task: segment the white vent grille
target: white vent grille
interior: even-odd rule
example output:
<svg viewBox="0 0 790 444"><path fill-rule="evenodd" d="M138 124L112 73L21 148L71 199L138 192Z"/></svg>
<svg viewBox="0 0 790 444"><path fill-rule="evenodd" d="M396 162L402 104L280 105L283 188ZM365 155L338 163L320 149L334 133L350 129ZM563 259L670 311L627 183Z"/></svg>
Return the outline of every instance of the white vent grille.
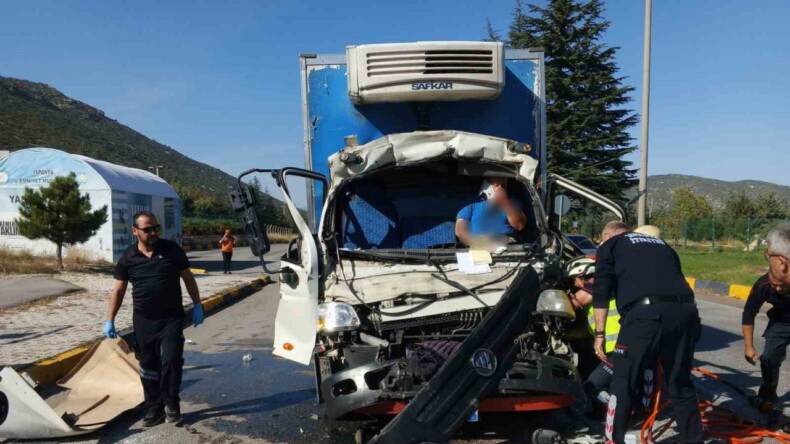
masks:
<svg viewBox="0 0 790 444"><path fill-rule="evenodd" d="M381 76L398 76L406 74L492 74L494 70L494 51L490 50L431 50L427 51L389 52L372 52L367 54L366 67L368 77Z"/></svg>
<svg viewBox="0 0 790 444"><path fill-rule="evenodd" d="M502 44L494 42L417 42L419 43L352 46L347 48L350 98L356 103L440 100L490 99L496 97L504 86L504 57Z"/></svg>

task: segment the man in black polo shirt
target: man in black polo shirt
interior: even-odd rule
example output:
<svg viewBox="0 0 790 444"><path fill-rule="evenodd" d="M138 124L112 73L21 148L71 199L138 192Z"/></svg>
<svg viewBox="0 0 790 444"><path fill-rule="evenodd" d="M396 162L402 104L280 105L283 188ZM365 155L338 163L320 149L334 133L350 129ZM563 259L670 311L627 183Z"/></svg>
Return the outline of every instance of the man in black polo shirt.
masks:
<svg viewBox="0 0 790 444"><path fill-rule="evenodd" d="M769 265L768 273L759 278L754 285L744 307L742 318L742 327L745 349L744 354L747 361L752 364L760 361L762 380L755 403L759 410L764 413L772 413L777 397L777 390L780 367L786 356L786 349L790 342L790 224L782 224L770 230L766 237L768 246L765 255ZM762 356L758 355L754 347L753 338L755 316L766 301L773 306L768 312L769 323L764 333L765 345Z"/></svg>
<svg viewBox="0 0 790 444"><path fill-rule="evenodd" d="M194 304L193 315L193 324L198 325L203 322L204 316L197 285L191 272L185 252L177 243L157 237L161 228L154 214L142 210L134 215L132 233L138 239L137 243L126 249L116 266L115 282L110 299L104 331L105 336L112 338L118 336L113 322L122 303L128 283L132 282L133 312L133 323L137 346L137 353L147 412L142 424L148 428L164 421L175 422L180 420L180 400L179 395L182 376L184 337L183 333L184 315L180 279L184 280L188 292Z"/></svg>
<svg viewBox="0 0 790 444"><path fill-rule="evenodd" d="M660 358L668 383L668 389L675 415L680 441L686 443L702 443L703 431L696 393L691 381L691 372L695 342L699 337L701 325L693 293L682 274L680 261L675 251L661 240L651 236L630 232L627 225L618 220L607 224L602 234L603 244L598 248L593 293L593 302L595 322L595 350L600 359L604 359L605 327L610 295L615 294L622 325L612 357L614 368L606 421L606 439L619 444L623 443L633 403L632 397L639 393L643 371L655 362L656 357Z"/></svg>

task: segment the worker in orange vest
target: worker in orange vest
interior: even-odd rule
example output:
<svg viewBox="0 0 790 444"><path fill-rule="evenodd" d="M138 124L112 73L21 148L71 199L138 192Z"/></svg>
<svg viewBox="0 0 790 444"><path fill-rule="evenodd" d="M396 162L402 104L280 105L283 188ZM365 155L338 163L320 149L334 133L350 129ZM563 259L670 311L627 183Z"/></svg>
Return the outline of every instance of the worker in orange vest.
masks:
<svg viewBox="0 0 790 444"><path fill-rule="evenodd" d="M219 244L221 248L223 260L224 270L224 274L231 274L231 261L233 252L233 248L235 244L235 238L231 234L231 230L226 228L224 236L220 239Z"/></svg>

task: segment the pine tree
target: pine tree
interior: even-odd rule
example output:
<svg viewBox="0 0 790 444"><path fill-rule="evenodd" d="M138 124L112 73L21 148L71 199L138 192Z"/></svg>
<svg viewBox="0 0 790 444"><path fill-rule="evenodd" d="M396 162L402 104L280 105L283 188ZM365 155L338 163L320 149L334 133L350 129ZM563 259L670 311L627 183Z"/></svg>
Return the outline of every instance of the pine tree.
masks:
<svg viewBox="0 0 790 444"><path fill-rule="evenodd" d="M499 31L494 29L491 23L490 19L486 19L486 28L487 38L483 41L496 42L502 40Z"/></svg>
<svg viewBox="0 0 790 444"><path fill-rule="evenodd" d="M744 191L740 191L742 192L730 194L725 202L725 204L722 215L729 220L743 219L753 217L756 215L756 208L754 202L748 197Z"/></svg>
<svg viewBox="0 0 790 444"><path fill-rule="evenodd" d="M260 223L266 225L283 225L283 215L274 198L266 192L260 181L257 177L253 177L249 185L256 197L257 205L256 209L258 217Z"/></svg>
<svg viewBox="0 0 790 444"><path fill-rule="evenodd" d="M623 160L623 156L635 150L627 130L637 123L638 117L624 106L632 100L628 95L634 88L623 85L623 77L617 77L618 69L614 59L618 48L608 47L600 41L610 22L602 17L603 9L602 1L549 0L545 8L529 4L529 13L525 12L521 1L517 3L509 33L510 44L517 48L543 48L545 52L547 119L548 169L615 199L623 199L624 192L636 183L630 161ZM488 26L489 36L497 34Z"/></svg>
<svg viewBox="0 0 790 444"><path fill-rule="evenodd" d="M768 192L758 196L755 201L755 208L757 217L775 219L788 217L788 203L778 196L776 192Z"/></svg>
<svg viewBox="0 0 790 444"><path fill-rule="evenodd" d="M62 247L84 242L91 238L107 220L107 209L106 205L95 211L91 211L92 207L88 195L81 196L75 174L71 172L69 176L56 177L49 185L38 190L25 188L19 207L20 218L14 220L18 225L20 234L30 239L47 239L55 243L58 269L63 270Z"/></svg>

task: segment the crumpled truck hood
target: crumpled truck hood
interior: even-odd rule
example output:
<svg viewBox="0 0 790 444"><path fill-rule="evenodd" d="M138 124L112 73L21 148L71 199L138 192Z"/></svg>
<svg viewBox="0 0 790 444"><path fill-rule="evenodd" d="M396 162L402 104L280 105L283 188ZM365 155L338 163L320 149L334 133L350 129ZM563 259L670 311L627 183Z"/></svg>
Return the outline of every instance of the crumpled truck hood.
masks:
<svg viewBox="0 0 790 444"><path fill-rule="evenodd" d="M327 277L325 287L325 298L353 304L361 303L357 296L367 303L374 303L394 299L408 293L421 294L440 294L460 291L458 289L432 276L432 273L440 274L434 266L424 265L391 264L373 261L344 261L343 268L338 267ZM484 284L499 278L511 270L513 266L491 266L491 273L479 274L466 274L458 270L457 264L446 264L444 268L447 278L469 288ZM506 289L515 277L511 276L501 282L492 285L485 290Z"/></svg>
<svg viewBox="0 0 790 444"><path fill-rule="evenodd" d="M513 164L516 174L528 183L532 183L538 166L538 161L526 153L530 150L529 146L511 140L460 131L445 130L391 134L362 145L342 149L328 158L331 179L329 194L333 195L345 180L380 169L392 166L401 166L428 161L452 155L460 159L496 162ZM350 155L358 157L359 162L343 162L343 158Z"/></svg>

